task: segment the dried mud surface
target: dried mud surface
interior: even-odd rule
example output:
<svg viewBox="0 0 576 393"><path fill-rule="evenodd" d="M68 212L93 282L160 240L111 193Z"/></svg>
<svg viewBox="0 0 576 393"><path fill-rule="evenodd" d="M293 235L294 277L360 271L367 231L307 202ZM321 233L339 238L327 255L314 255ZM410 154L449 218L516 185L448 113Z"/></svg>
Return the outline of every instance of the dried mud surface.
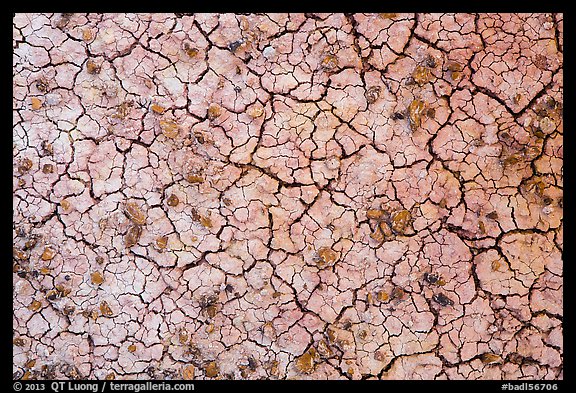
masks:
<svg viewBox="0 0 576 393"><path fill-rule="evenodd" d="M15 379L563 379L563 120L563 16L559 14L195 14L16 14L13 20L13 369Z"/></svg>

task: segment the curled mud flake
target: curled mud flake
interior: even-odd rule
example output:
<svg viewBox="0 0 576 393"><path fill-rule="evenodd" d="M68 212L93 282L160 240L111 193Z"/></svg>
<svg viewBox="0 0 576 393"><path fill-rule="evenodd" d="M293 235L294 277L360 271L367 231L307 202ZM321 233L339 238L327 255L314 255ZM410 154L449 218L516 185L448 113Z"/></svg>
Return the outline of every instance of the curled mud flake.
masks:
<svg viewBox="0 0 576 393"><path fill-rule="evenodd" d="M331 264L333 264L338 259L338 255L335 251L328 247L322 247L317 251L318 257L318 265L321 266L325 266Z"/></svg>
<svg viewBox="0 0 576 393"><path fill-rule="evenodd" d="M499 363L502 359L499 355L492 353L485 353L481 355L480 358L483 364L488 364Z"/></svg>
<svg viewBox="0 0 576 393"><path fill-rule="evenodd" d="M41 274L45 275L50 274L51 270L49 269L50 268L44 267L39 270L40 274Z"/></svg>
<svg viewBox="0 0 576 393"><path fill-rule="evenodd" d="M419 65L418 64L412 74L412 76L413 80L420 86L421 86L428 82L432 79L432 75L429 69L426 67Z"/></svg>
<svg viewBox="0 0 576 393"><path fill-rule="evenodd" d="M368 103L371 104L377 101L380 95L381 90L381 86L371 86L365 93L365 97Z"/></svg>
<svg viewBox="0 0 576 393"><path fill-rule="evenodd" d="M222 109L219 104L211 103L208 109L208 118L209 120L213 120L217 118L221 115L222 111Z"/></svg>
<svg viewBox="0 0 576 393"><path fill-rule="evenodd" d="M105 380L115 380L116 378L116 374L114 372L110 372L110 373L106 375Z"/></svg>
<svg viewBox="0 0 576 393"><path fill-rule="evenodd" d="M39 98L35 97L32 97L31 100L31 106L33 110L39 110L42 106L42 102Z"/></svg>
<svg viewBox="0 0 576 393"><path fill-rule="evenodd" d="M32 311L38 311L41 307L42 306L41 302L37 301L38 300L33 300L27 308Z"/></svg>
<svg viewBox="0 0 576 393"><path fill-rule="evenodd" d="M129 219L136 225L145 225L147 217L140 207L134 202L127 202L124 207L124 212Z"/></svg>
<svg viewBox="0 0 576 393"><path fill-rule="evenodd" d="M32 168L33 164L32 160L29 158L25 158L21 160L19 165L18 168L18 172L21 174L27 173Z"/></svg>
<svg viewBox="0 0 576 393"><path fill-rule="evenodd" d="M195 369L194 365L190 364L182 368L182 378L185 380L193 380L195 375Z"/></svg>
<svg viewBox="0 0 576 393"><path fill-rule="evenodd" d="M423 114L425 107L425 105L423 101L416 99L411 102L408 108L409 119L413 129L420 127Z"/></svg>
<svg viewBox="0 0 576 393"><path fill-rule="evenodd" d="M53 259L56 254L56 251L51 247L45 247L45 248L41 256L41 259L45 261L48 261Z"/></svg>
<svg viewBox="0 0 576 393"><path fill-rule="evenodd" d="M97 64L92 60L91 59L86 62L86 69L89 74L99 74L101 71L101 66Z"/></svg>
<svg viewBox="0 0 576 393"><path fill-rule="evenodd" d="M216 362L214 361L212 361L207 364L204 371L205 371L205 373L206 377L210 378L214 378L218 376L219 372L219 368Z"/></svg>
<svg viewBox="0 0 576 393"><path fill-rule="evenodd" d="M150 105L152 106L150 107L153 112L158 114L162 114L164 113L166 109L163 107L159 105L154 103L154 104ZM164 130L164 127L162 127L162 122L161 120L160 124L163 130Z"/></svg>
<svg viewBox="0 0 576 393"><path fill-rule="evenodd" d="M442 278L439 278L437 282L436 281L436 285L441 286L442 286L446 285L446 281Z"/></svg>
<svg viewBox="0 0 576 393"><path fill-rule="evenodd" d="M104 258L101 256L97 256L95 259L96 263L100 264L100 265L104 263Z"/></svg>
<svg viewBox="0 0 576 393"><path fill-rule="evenodd" d="M315 359L317 356L316 350L314 348L310 348L309 350L295 360L295 366L298 371L307 374L311 373L315 367Z"/></svg>
<svg viewBox="0 0 576 393"><path fill-rule="evenodd" d="M137 244L139 240L142 233L142 227L139 225L132 225L128 230L125 237L125 248L129 248Z"/></svg>
<svg viewBox="0 0 576 393"><path fill-rule="evenodd" d="M214 332L215 326L215 325L211 323L212 324L207 325L205 329L206 333L210 334L210 333ZM216 315L216 311L214 307L214 311L212 316L210 316L213 313L209 313L209 316L212 318Z"/></svg>
<svg viewBox="0 0 576 393"><path fill-rule="evenodd" d="M383 19L393 19L397 17L399 15L396 13L379 13L378 15Z"/></svg>
<svg viewBox="0 0 576 393"><path fill-rule="evenodd" d="M54 172L54 165L52 164L44 164L42 170L43 173L45 174L49 174Z"/></svg>
<svg viewBox="0 0 576 393"><path fill-rule="evenodd" d="M174 194L172 194L168 197L167 201L167 205L173 207L177 206L179 203L180 202L178 197Z"/></svg>
<svg viewBox="0 0 576 393"><path fill-rule="evenodd" d="M381 290L377 292L377 298L380 302L384 302L388 301L390 297L389 295L386 291L382 290Z"/></svg>
<svg viewBox="0 0 576 393"><path fill-rule="evenodd" d="M392 216L391 228L395 233L404 234L407 229L411 223L412 218L411 213L407 210L396 211Z"/></svg>
<svg viewBox="0 0 576 393"><path fill-rule="evenodd" d="M96 271L91 274L91 280L92 284L97 285L101 285L104 281L103 275L100 272Z"/></svg>
<svg viewBox="0 0 576 393"><path fill-rule="evenodd" d="M169 120L161 120L159 123L162 130L162 133L168 138L173 139L177 137L179 132L179 128L177 124L173 121Z"/></svg>
<svg viewBox="0 0 576 393"><path fill-rule="evenodd" d="M130 344L132 345L129 345L127 349L130 353L134 353L135 352L137 348L135 344Z"/></svg>
<svg viewBox="0 0 576 393"><path fill-rule="evenodd" d="M106 301L102 301L100 304L100 311L103 316L111 317L113 314L112 310Z"/></svg>
<svg viewBox="0 0 576 393"><path fill-rule="evenodd" d="M434 294L432 298L434 301L442 306L451 306L455 303L445 295L442 293L438 293L440 294Z"/></svg>

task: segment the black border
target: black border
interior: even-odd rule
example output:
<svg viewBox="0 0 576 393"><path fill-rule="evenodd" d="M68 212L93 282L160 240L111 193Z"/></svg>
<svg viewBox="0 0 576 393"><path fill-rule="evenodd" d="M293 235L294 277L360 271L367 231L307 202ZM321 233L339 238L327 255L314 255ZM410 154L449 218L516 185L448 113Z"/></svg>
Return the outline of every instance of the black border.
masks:
<svg viewBox="0 0 576 393"><path fill-rule="evenodd" d="M147 4L139 4L139 12L189 11L193 7L195 12L374 12L382 11L411 12L419 11L434 12L556 12L564 14L564 86L569 88L564 90L564 129L568 131L563 136L569 147L574 146L574 109L576 85L574 55L576 32L574 28L573 13L569 11L569 2L551 1L514 3L504 0L498 2L472 1L449 4L441 2L433 3L371 1L367 3L357 2L339 2L335 0L330 2L308 1L304 7L290 1L262 3L245 1L235 3L223 2L181 2L173 5L162 2L151 2ZM472 387L487 392L500 390L503 383L518 385L525 381L440 380L428 381L400 381L396 380L378 381L313 381L268 380L244 381L191 381L195 386L195 391L218 389L262 389L267 391L280 386L294 389L335 388L371 390L396 389L431 389L443 391L461 391ZM127 12L126 3L119 2L115 4L75 3L59 6L53 2L37 3L10 4L10 12L4 13L6 20L2 25L7 49L12 47L12 12L64 11L68 12L81 11L91 7L101 8L98 12ZM566 292L566 285L571 282L564 279L564 309L568 310L563 319L564 340L563 367L563 380L539 381L543 383L556 383L561 391L574 382L572 357L574 352L572 313L575 295L571 288ZM569 229L564 228L564 277L575 277L571 227L574 169L569 161L573 159L571 148L564 169L566 181L563 189L567 195L564 214ZM0 154L2 175L6 177L4 184L12 184L12 153L11 144L6 143L1 146L6 149L6 153ZM0 344L1 354L12 354L12 318L5 317L4 321L9 331L4 334ZM9 253L4 264L5 276L12 280L11 245L6 244L1 248ZM4 366L2 378L6 383L0 386L13 386L12 367ZM2 299L8 303L13 297L10 284L0 286L4 292ZM52 391L49 386L52 381L20 381L22 385L45 384L45 391ZM7 130L12 128L12 112L8 109L5 118ZM13 226L7 223L3 241L7 242ZM6 80L6 91L12 91L12 85ZM103 381L88 381L102 386ZM7 63L12 64L12 56L8 55ZM171 384L182 381L161 381ZM130 381L117 381L129 385ZM11 202L12 196L5 193ZM14 316L12 307L9 315Z"/></svg>

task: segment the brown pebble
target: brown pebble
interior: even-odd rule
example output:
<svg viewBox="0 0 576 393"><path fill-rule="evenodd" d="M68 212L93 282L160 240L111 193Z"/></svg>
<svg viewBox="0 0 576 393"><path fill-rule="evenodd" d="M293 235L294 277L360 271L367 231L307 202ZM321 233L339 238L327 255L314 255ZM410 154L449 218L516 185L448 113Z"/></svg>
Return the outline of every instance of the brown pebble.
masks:
<svg viewBox="0 0 576 393"><path fill-rule="evenodd" d="M33 110L39 110L42 106L42 102L39 98L35 97L32 97L31 100L31 106Z"/></svg>
<svg viewBox="0 0 576 393"><path fill-rule="evenodd" d="M36 311L40 309L41 307L41 302L37 301L38 300L33 300L29 306L28 305L28 309L32 311Z"/></svg>
<svg viewBox="0 0 576 393"><path fill-rule="evenodd" d="M165 112L165 108L157 104L152 104L151 106L151 110L156 113L161 114L163 114ZM161 126L162 128L162 123Z"/></svg>
<svg viewBox="0 0 576 393"><path fill-rule="evenodd" d="M314 348L310 348L309 350L302 355L296 359L295 364L296 368L301 372L306 374L311 373L314 369L315 364L314 359L316 356L316 352Z"/></svg>
<svg viewBox="0 0 576 393"><path fill-rule="evenodd" d="M381 290L377 292L377 299L382 302L384 302L388 300L389 299L389 295L383 290Z"/></svg>
<svg viewBox="0 0 576 393"><path fill-rule="evenodd" d="M43 173L46 174L53 173L54 171L54 166L51 164L44 164L42 170Z"/></svg>
<svg viewBox="0 0 576 393"><path fill-rule="evenodd" d="M205 375L210 378L215 378L219 373L219 369L216 362L214 361L209 363L208 364L205 369Z"/></svg>
<svg viewBox="0 0 576 393"><path fill-rule="evenodd" d="M168 206L174 207L178 205L179 203L179 199L175 194L172 194L168 197L167 202Z"/></svg>
<svg viewBox="0 0 576 393"><path fill-rule="evenodd" d="M408 108L408 112L410 120L412 126L416 128L420 127L425 107L425 105L423 101L416 99L411 102Z"/></svg>
<svg viewBox="0 0 576 393"><path fill-rule="evenodd" d="M220 116L222 111L220 106L217 104L213 104L215 103L211 104L210 105L208 109L208 118L209 120L213 120Z"/></svg>
<svg viewBox="0 0 576 393"><path fill-rule="evenodd" d="M25 158L21 160L19 165L18 168L19 173L22 174L27 173L33 167L33 163L31 159L29 158Z"/></svg>
<svg viewBox="0 0 576 393"><path fill-rule="evenodd" d="M101 66L97 65L93 60L88 60L86 63L86 68L88 73L91 74L99 74L101 70Z"/></svg>
<svg viewBox="0 0 576 393"><path fill-rule="evenodd" d="M101 273L97 271L91 274L91 282L96 285L101 285L104 281L104 279Z"/></svg>
<svg viewBox="0 0 576 393"><path fill-rule="evenodd" d="M146 222L146 215L138 205L134 202L129 202L125 204L124 211L127 216L131 221L137 225L144 225Z"/></svg>
<svg viewBox="0 0 576 393"><path fill-rule="evenodd" d="M481 355L481 359L482 363L486 364L495 363L501 360L501 358L499 355L492 353L485 353Z"/></svg>
<svg viewBox="0 0 576 393"><path fill-rule="evenodd" d="M179 128L177 124L173 121L169 120L161 120L159 124L162 130L162 133L168 138L173 139L177 137L179 132Z"/></svg>
<svg viewBox="0 0 576 393"><path fill-rule="evenodd" d="M323 265L327 265L333 263L338 259L338 255L335 251L328 247L322 247L317 251L318 257L319 255L319 260L318 264L322 266Z"/></svg>
<svg viewBox="0 0 576 393"><path fill-rule="evenodd" d="M132 225L128 230L125 237L125 248L129 248L137 244L139 240L142 233L142 227L138 225Z"/></svg>
<svg viewBox="0 0 576 393"><path fill-rule="evenodd" d="M195 368L192 364L188 364L190 365L185 366L182 371L182 378L185 380L193 380L195 375Z"/></svg>
<svg viewBox="0 0 576 393"><path fill-rule="evenodd" d="M430 81L432 77L432 75L429 69L423 66L418 65L415 69L412 75L413 78L416 83L420 86Z"/></svg>
<svg viewBox="0 0 576 393"><path fill-rule="evenodd" d="M369 219L379 219L383 217L385 213L384 211L376 209L368 209L366 213L366 217Z"/></svg>
<svg viewBox="0 0 576 393"><path fill-rule="evenodd" d="M113 313L110 307L106 301L102 301L100 304L100 311L103 316L112 316L113 314Z"/></svg>
<svg viewBox="0 0 576 393"><path fill-rule="evenodd" d="M409 211L405 210L400 210L402 211L395 212L392 217L392 224L391 228L394 232L402 234L404 233L411 221L411 215Z"/></svg>
<svg viewBox="0 0 576 393"><path fill-rule="evenodd" d="M48 261L53 259L56 254L56 251L50 247L45 247L45 248L41 256L41 259L45 261Z"/></svg>
<svg viewBox="0 0 576 393"><path fill-rule="evenodd" d="M164 250L166 247L168 242L168 238L167 236L163 236L156 239L156 243L157 247L161 250Z"/></svg>

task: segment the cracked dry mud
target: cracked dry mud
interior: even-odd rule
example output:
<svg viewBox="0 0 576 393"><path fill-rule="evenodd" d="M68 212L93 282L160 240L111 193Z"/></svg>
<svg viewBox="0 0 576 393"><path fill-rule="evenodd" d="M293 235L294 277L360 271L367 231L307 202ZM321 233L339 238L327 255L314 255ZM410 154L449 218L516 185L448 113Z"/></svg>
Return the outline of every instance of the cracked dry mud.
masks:
<svg viewBox="0 0 576 393"><path fill-rule="evenodd" d="M13 321L13 378L36 379L563 379L563 209L563 16L559 14L271 14L267 15L67 14L16 14L13 20Z"/></svg>

